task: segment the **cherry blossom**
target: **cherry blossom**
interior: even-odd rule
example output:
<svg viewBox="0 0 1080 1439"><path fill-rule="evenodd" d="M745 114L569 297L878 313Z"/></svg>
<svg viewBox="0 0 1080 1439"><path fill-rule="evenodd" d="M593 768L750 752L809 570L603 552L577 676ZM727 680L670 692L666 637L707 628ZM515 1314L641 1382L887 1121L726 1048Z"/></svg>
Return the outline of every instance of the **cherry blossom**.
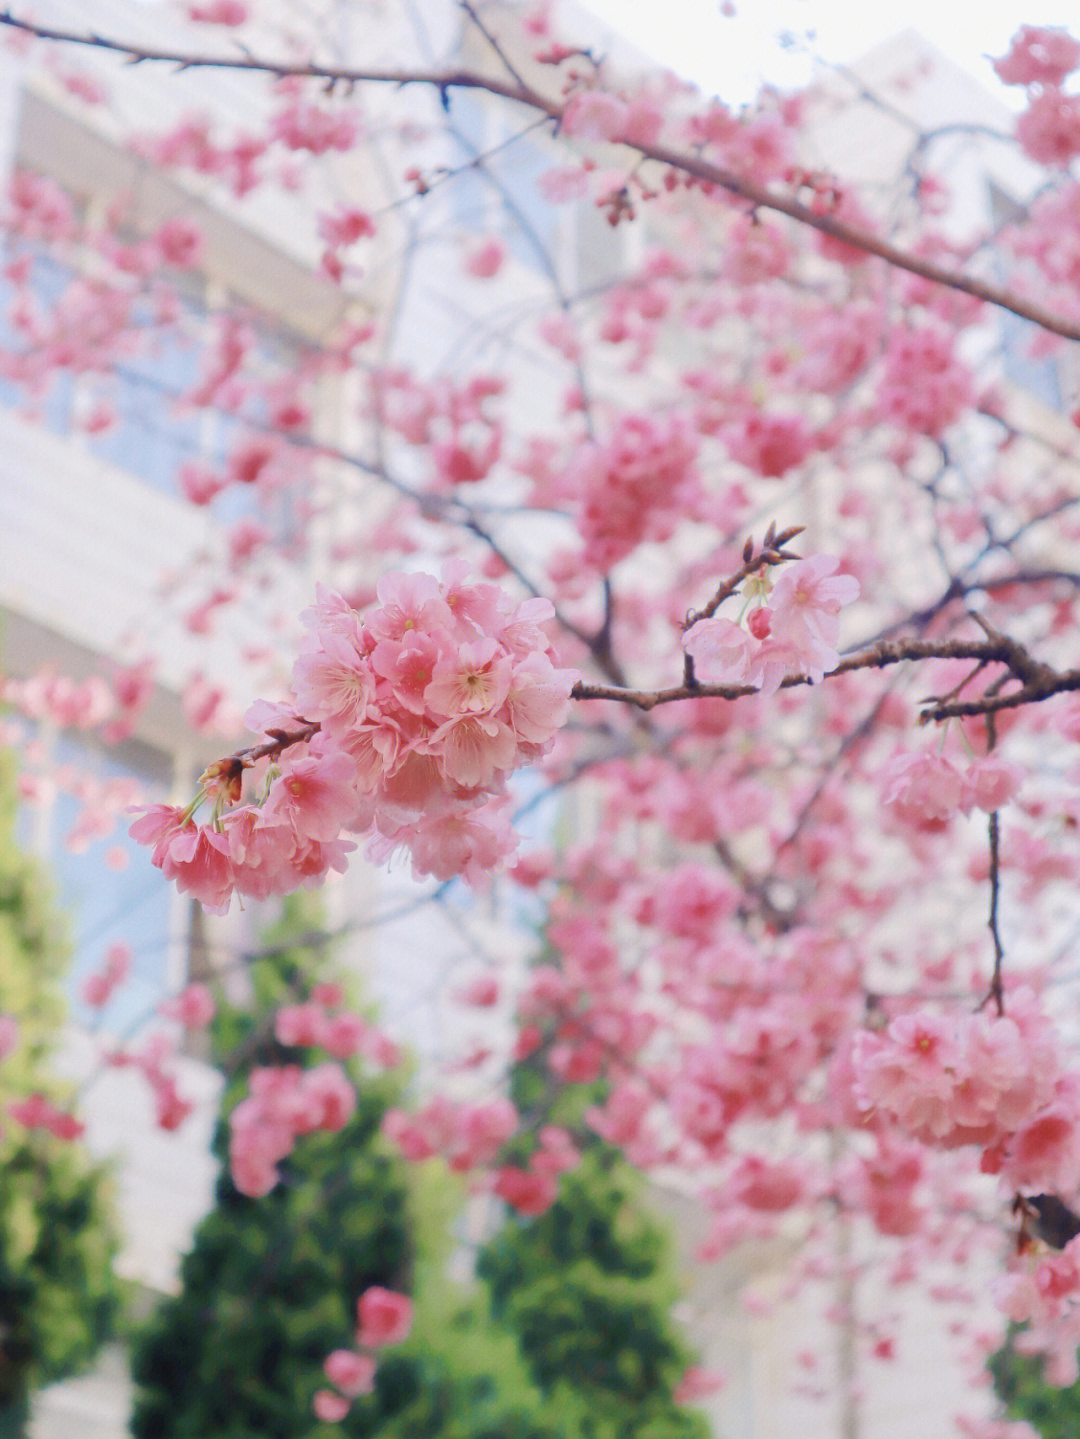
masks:
<svg viewBox="0 0 1080 1439"><path fill-rule="evenodd" d="M770 596L770 604L752 611L745 631L731 620L714 616L694 620L683 639L684 650L694 660L697 679L707 683L745 685L761 689L764 694L774 694L784 676L803 673L816 682L838 665L840 657L836 649L839 609L859 596L859 584L851 575L835 575L839 562L832 556L817 556L785 566Z"/></svg>
<svg viewBox="0 0 1080 1439"><path fill-rule="evenodd" d="M349 1399L372 1391L376 1364L372 1357L347 1350L335 1350L324 1360L324 1369L331 1382Z"/></svg>
<svg viewBox="0 0 1080 1439"><path fill-rule="evenodd" d="M994 69L1001 80L1008 84L1033 85L1060 85L1064 78L1080 66L1080 43L1064 30L1024 25L1014 37L1008 54L994 62Z"/></svg>
<svg viewBox="0 0 1080 1439"><path fill-rule="evenodd" d="M391 576L379 583L379 606L363 619L338 596L323 593L307 617L309 631L293 670L297 710L285 714L284 723L308 749L303 755L272 740L268 750L284 749L261 804L236 806L245 759L223 761L206 772L202 794L188 812L156 805L130 827L133 838L153 846L152 862L211 909L223 913L234 890L260 898L320 879L329 868L341 869L351 843L340 838L342 831L375 831L371 853L387 857L402 845L412 850L414 871L444 879L459 873L476 884L514 848L502 809L506 780L511 771L542 756L565 719L574 672L557 668L542 625L554 612L543 600L513 605L492 585L465 585L456 574L442 585L426 574ZM197 825L190 815L210 792L217 796L212 823Z"/></svg>
<svg viewBox="0 0 1080 1439"><path fill-rule="evenodd" d="M324 1422L329 1422L333 1423L342 1421L348 1414L350 1407L349 1399L342 1395L329 1390L319 1390L314 1397L313 1408L316 1418Z"/></svg>
<svg viewBox="0 0 1080 1439"><path fill-rule="evenodd" d="M365 1347L378 1348L399 1343L407 1337L412 1325L412 1305L407 1296L377 1286L366 1289L357 1301L357 1314L358 1320L357 1343Z"/></svg>

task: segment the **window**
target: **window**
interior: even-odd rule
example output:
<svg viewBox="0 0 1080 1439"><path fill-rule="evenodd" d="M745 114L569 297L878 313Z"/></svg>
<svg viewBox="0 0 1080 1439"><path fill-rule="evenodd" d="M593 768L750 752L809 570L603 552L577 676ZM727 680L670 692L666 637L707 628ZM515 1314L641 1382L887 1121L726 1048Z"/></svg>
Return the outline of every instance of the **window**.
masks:
<svg viewBox="0 0 1080 1439"><path fill-rule="evenodd" d="M456 163L460 168L487 154L480 167L464 169L451 180L452 217L462 229L480 234L493 233L502 235L518 263L534 269L543 268L537 245L550 254L558 239L559 208L543 198L539 181L558 162L544 132L522 133L522 126L508 127L503 114L468 92L454 95L451 117L461 150Z"/></svg>
<svg viewBox="0 0 1080 1439"><path fill-rule="evenodd" d="M53 371L44 377L46 386L39 395L35 387L7 377L0 379L0 404L10 407L25 407L39 415L42 423L54 434L65 435L70 431L75 383L74 375L69 371ZM56 304L74 276L74 272L52 255L42 252L34 255L30 277L30 297L46 314ZM0 271L0 349L20 356L29 348L15 321L12 308L19 292L9 277ZM10 246L4 245L4 265L15 257Z"/></svg>
<svg viewBox="0 0 1080 1439"><path fill-rule="evenodd" d="M86 977L101 968L109 945L125 943L132 951L131 972L106 1011L108 1029L119 1035L151 1018L159 1002L176 988L181 976L174 972L173 937L177 930L174 896L158 871L148 864L146 850L128 837L125 815L103 839L88 838L80 822L97 789L127 780L137 785L146 799L162 798L171 779L171 763L163 753L132 741L108 750L84 737L67 732L53 739L43 734L38 737L50 753L46 770L59 773L60 781L51 804L21 811L20 839L43 862L68 925L72 954L67 985L71 1014L78 1022L92 1026L97 1014L80 999Z"/></svg>
<svg viewBox="0 0 1080 1439"><path fill-rule="evenodd" d="M185 312L179 322L154 328L148 306L143 306L145 325L137 352L114 368L106 393L116 414L116 426L91 440L91 448L94 454L166 493L175 492L180 464L206 453L207 427L203 414L182 412L178 407L178 398L196 384L199 370L199 345L196 337L205 327L205 313L191 284L183 298Z"/></svg>

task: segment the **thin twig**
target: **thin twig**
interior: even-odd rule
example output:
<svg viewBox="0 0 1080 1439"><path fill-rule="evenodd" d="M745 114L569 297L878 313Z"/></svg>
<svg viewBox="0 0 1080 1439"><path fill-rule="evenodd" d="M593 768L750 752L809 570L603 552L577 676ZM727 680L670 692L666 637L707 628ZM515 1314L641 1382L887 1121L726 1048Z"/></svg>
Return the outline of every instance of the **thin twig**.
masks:
<svg viewBox="0 0 1080 1439"><path fill-rule="evenodd" d="M460 7L483 36L511 76L522 86L526 85L524 78L507 54L501 43L479 16L470 0L459 0Z"/></svg>
<svg viewBox="0 0 1080 1439"><path fill-rule="evenodd" d="M777 535L774 525L770 525L760 551L755 556L752 538L747 540L743 552L743 564L737 572L721 583L711 599L702 609L688 612L682 630L687 631L700 620L712 617L726 599L732 595L743 582L759 571L797 557L785 552L785 547L806 528L802 526L790 527Z"/></svg>
<svg viewBox="0 0 1080 1439"><path fill-rule="evenodd" d="M1004 709L1041 701L1056 694L1080 690L1080 670L1057 671L1033 658L1021 644L995 632L996 638L981 641L952 639L940 641L911 639L880 641L865 651L845 658L824 679L863 670L884 668L901 662L934 659L961 659L1005 665L1022 687L1007 694L988 694L976 700L943 704L932 699L920 717L921 722L935 722L954 716L988 715ZM647 711L664 704L690 699L711 698L734 700L758 693L757 686L735 685L684 684L656 690L639 690L578 682L572 689L572 697L579 700L605 700L625 703ZM783 678L780 688L806 687L814 682L809 675L799 673Z"/></svg>
<svg viewBox="0 0 1080 1439"><path fill-rule="evenodd" d="M998 912L1000 881L1000 849L999 816L996 810L990 813L988 826L990 899L988 924L993 942L994 956L992 978L987 998L994 1001L998 1015L1004 1015L1003 970L1004 951L998 925Z"/></svg>

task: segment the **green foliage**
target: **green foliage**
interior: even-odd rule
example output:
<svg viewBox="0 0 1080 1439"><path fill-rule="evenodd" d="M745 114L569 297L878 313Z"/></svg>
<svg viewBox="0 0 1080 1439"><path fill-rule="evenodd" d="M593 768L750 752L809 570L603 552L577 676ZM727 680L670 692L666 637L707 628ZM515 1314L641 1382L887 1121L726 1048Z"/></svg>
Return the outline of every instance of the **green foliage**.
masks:
<svg viewBox="0 0 1080 1439"><path fill-rule="evenodd" d="M561 1432L536 1413L541 1403L509 1337L493 1328L480 1298L445 1279L449 1226L463 1199L459 1183L436 1167L408 1171L379 1137L382 1116L397 1092L394 1080L360 1080L356 1116L341 1133L304 1136L283 1168L283 1183L258 1201L239 1195L223 1168L215 1210L203 1221L182 1267L180 1294L164 1302L136 1342L132 1365L139 1389L132 1431L137 1439L289 1439L295 1436L389 1436L412 1439L560 1439ZM222 1006L212 1028L212 1052L228 1077L216 1150L224 1158L228 1114L246 1091L247 1075L254 1064L309 1062L305 1053L278 1045L272 1034L272 1010L308 996L323 955L311 942L311 903L292 900L280 925L265 935L265 953L251 965L251 1007ZM322 1363L332 1350L353 1344L356 1297L371 1284L412 1292L416 1316L410 1340L381 1357L374 1394L358 1399L342 1424L321 1424L312 1417L312 1398L327 1385Z"/></svg>
<svg viewBox="0 0 1080 1439"><path fill-rule="evenodd" d="M28 1132L15 1122L4 1122L0 1148L0 1417L21 1415L30 1392L83 1368L113 1331L119 1308L119 1288L113 1272L115 1245L108 1219L108 1179L104 1168L90 1164L81 1148L41 1132ZM48 1071L49 1039L64 1016L60 984L69 958L63 928L42 871L20 850L14 839L15 798L8 758L0 754L0 1013L18 1018L21 1040L16 1050L0 1062L0 1108L37 1090L62 1105L68 1097Z"/></svg>
<svg viewBox="0 0 1080 1439"><path fill-rule="evenodd" d="M535 1219L511 1218L482 1251L477 1269L489 1288L494 1316L516 1336L530 1374L563 1418L565 1433L585 1439L694 1439L708 1432L702 1418L677 1406L672 1395L689 1359L669 1317L674 1295L663 1232L642 1207L640 1181L610 1149L595 1140L589 1144L579 1167L562 1177L558 1199L547 1212Z"/></svg>
<svg viewBox="0 0 1080 1439"><path fill-rule="evenodd" d="M328 1352L351 1343L357 1296L368 1286L404 1287L411 1266L405 1187L398 1165L379 1140L379 1126L393 1087L383 1080L361 1086L355 1115L341 1133L305 1135L282 1168L282 1182L267 1196L255 1201L236 1191L227 1170L228 1115L244 1095L249 1071L257 1065L312 1062L306 1052L280 1046L272 1032L274 1007L307 998L320 955L303 941L311 928L309 906L295 900L265 937L266 952L251 965L251 1007L221 1003L211 1031L212 1051L228 1077L214 1149L222 1163L214 1209L201 1223L181 1271L182 1292L163 1303L133 1347L133 1372L140 1387L133 1424L134 1435L199 1439L305 1435L320 1429L312 1417L313 1394L326 1383L321 1367Z"/></svg>
<svg viewBox="0 0 1080 1439"><path fill-rule="evenodd" d="M687 1360L667 1318L674 1292L665 1271L664 1243L656 1223L642 1216L630 1170L595 1144L549 1214L531 1222L511 1219L482 1254L485 1288L450 1283L451 1233L466 1198L460 1180L438 1162L404 1167L379 1138L382 1116L397 1096L394 1080L359 1080L357 1116L343 1132L300 1138L277 1188L259 1201L243 1197L222 1170L215 1209L203 1222L182 1268L182 1292L162 1305L136 1344L133 1367L139 1390L133 1428L136 1439L297 1439L570 1439L701 1439L702 1421L678 1409L670 1396ZM221 1007L212 1027L211 1050L227 1079L216 1146L224 1158L229 1112L243 1096L254 1064L311 1062L304 1052L283 1048L272 1036L273 1009L308 997L324 956L309 902L292 901L251 968L251 1005ZM322 1365L330 1351L352 1345L357 1296L373 1284L411 1292L416 1316L409 1340L381 1355L373 1394L357 1399L341 1424L321 1424L312 1417L313 1395L327 1384ZM577 1094L560 1101L560 1121L579 1115L585 1099Z"/></svg>
<svg viewBox="0 0 1080 1439"><path fill-rule="evenodd" d="M1015 1341L1022 1330L1012 1329L1005 1345L990 1359L989 1364L996 1392L1005 1405L1010 1419L1028 1421L1044 1439L1074 1439L1080 1432L1080 1382L1065 1388L1053 1386L1045 1379L1041 1358L1020 1352Z"/></svg>

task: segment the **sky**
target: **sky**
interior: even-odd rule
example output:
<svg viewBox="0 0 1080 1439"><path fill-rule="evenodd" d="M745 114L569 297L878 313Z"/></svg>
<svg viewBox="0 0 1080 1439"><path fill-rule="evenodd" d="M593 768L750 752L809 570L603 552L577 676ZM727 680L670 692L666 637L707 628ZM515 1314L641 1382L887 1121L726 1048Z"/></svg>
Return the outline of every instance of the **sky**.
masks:
<svg viewBox="0 0 1080 1439"><path fill-rule="evenodd" d="M915 28L942 52L1008 101L1010 97L994 76L988 58L1006 53L1012 36L1023 24L1058 25L1080 32L1079 0L734 0L726 6L722 0L582 0L586 7L647 55L732 105L751 100L764 80L790 90L806 85L813 73L813 56L834 63L848 63L903 29Z"/></svg>

